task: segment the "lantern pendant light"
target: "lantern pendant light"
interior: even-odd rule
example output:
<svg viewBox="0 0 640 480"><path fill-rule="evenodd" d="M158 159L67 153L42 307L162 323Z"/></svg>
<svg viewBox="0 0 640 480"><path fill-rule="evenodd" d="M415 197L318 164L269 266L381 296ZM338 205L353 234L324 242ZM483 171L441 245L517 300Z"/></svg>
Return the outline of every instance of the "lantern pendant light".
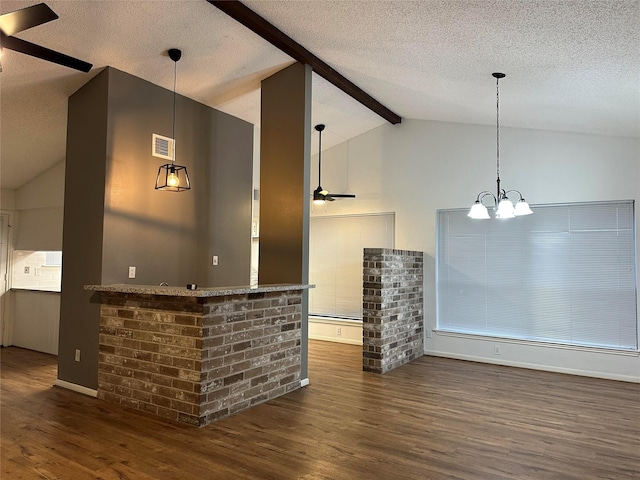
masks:
<svg viewBox="0 0 640 480"><path fill-rule="evenodd" d="M177 62L181 59L182 52L178 49L173 48L168 50L168 55L174 62L174 76L172 133L173 145L171 158L171 162L159 167L156 180L155 189L168 191L179 192L185 190L191 190L190 181L186 166L175 164L175 147L176 99Z"/></svg>
<svg viewBox="0 0 640 480"><path fill-rule="evenodd" d="M501 188L500 171L500 144L499 111L499 80L507 75L503 73L493 73L492 75L496 80L496 148L497 152L496 156L497 174L497 196L488 191L480 192L470 210L468 216L473 219L489 219L490 217L487 207L483 203L483 199L487 197L492 198L494 203L493 206L496 211L495 217L500 219L511 218L518 216L529 215L533 213L529 205L518 190L505 190ZM508 197L509 193L516 193L520 196L515 206Z"/></svg>

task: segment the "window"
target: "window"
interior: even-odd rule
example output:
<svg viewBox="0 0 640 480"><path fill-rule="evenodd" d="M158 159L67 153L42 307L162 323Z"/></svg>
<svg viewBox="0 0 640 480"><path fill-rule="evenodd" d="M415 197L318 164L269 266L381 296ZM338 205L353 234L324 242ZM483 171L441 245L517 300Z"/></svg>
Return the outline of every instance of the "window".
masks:
<svg viewBox="0 0 640 480"><path fill-rule="evenodd" d="M60 292L61 288L62 260L62 252L58 251L38 251L16 250L13 252L12 267L12 278L11 287L14 289L20 289L50 291Z"/></svg>
<svg viewBox="0 0 640 480"><path fill-rule="evenodd" d="M438 329L448 331L488 336L625 350L637 350L636 273L634 216L634 201L537 206L534 215L506 220L470 220L462 210L438 211L437 281Z"/></svg>
<svg viewBox="0 0 640 480"><path fill-rule="evenodd" d="M60 251L48 251L50 252L45 252L45 262L44 266L57 266L61 267L62 265L62 252Z"/></svg>
<svg viewBox="0 0 640 480"><path fill-rule="evenodd" d="M363 248L394 248L394 213L384 214L353 215L312 217L310 221L310 258L309 271L310 283L317 286L309 292L309 312L314 315L342 318L362 319L363 265Z"/></svg>

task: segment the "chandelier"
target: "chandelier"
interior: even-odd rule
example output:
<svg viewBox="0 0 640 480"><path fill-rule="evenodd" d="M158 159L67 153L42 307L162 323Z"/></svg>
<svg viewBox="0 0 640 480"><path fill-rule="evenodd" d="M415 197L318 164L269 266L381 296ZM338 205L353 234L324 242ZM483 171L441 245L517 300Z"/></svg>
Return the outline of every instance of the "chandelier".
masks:
<svg viewBox="0 0 640 480"><path fill-rule="evenodd" d="M529 215L533 213L529 205L518 190L506 190L501 188L500 169L500 146L499 101L499 80L507 75L503 73L493 73L492 75L496 80L496 145L497 153L496 157L497 173L497 196L488 191L483 191L479 193L475 202L469 211L468 216L473 219L489 219L490 217L487 208L483 203L484 199L488 198L493 200L493 208L496 212L495 217L503 219L519 216ZM520 197L516 202L515 206L509 198L509 194L516 194Z"/></svg>

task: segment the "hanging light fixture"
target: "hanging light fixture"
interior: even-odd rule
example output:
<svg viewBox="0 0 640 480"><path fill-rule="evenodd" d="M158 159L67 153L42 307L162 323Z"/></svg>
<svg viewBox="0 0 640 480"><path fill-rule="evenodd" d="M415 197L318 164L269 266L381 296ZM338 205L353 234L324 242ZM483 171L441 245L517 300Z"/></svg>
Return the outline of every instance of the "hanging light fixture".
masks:
<svg viewBox="0 0 640 480"><path fill-rule="evenodd" d="M172 133L173 145L171 157L171 162L159 167L155 187L156 190L162 190L178 192L190 189L190 181L186 167L175 163L175 144L176 98L177 62L181 59L182 52L178 49L173 48L168 50L168 55L174 62L174 77L173 100L173 108Z"/></svg>
<svg viewBox="0 0 640 480"><path fill-rule="evenodd" d="M507 75L503 73L493 73L492 75L496 80L496 135L497 159L496 163L497 167L497 196L488 191L480 192L470 210L468 216L473 219L490 219L487 207L483 204L483 200L488 197L493 199L493 206L496 211L496 218L512 218L516 216L528 215L533 213L529 205L518 190L509 190L501 189L500 170L500 151L499 106L499 80ZM519 198L515 206L507 196L511 193L517 193Z"/></svg>
<svg viewBox="0 0 640 480"><path fill-rule="evenodd" d="M325 128L325 124L319 124L314 127L316 131L318 131L319 135L318 148L319 146L318 161L319 166L318 169L318 186L313 193L313 202L317 205L321 205L325 203L325 201L333 201L337 198L355 198L355 194L332 194L321 186L321 150L322 152L321 144L322 132Z"/></svg>
<svg viewBox="0 0 640 480"><path fill-rule="evenodd" d="M314 190L313 195L313 200L314 204L321 205L325 203L326 196L329 192L323 189L321 185L321 142L322 132L325 128L325 124L319 124L314 127L319 134L319 142L318 165L319 163L318 172L318 187Z"/></svg>

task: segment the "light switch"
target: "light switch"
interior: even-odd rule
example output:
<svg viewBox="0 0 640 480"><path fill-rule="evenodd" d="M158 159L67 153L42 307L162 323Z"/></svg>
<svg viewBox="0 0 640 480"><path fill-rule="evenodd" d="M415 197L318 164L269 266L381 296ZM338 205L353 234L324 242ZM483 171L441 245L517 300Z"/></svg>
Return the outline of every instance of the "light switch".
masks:
<svg viewBox="0 0 640 480"><path fill-rule="evenodd" d="M212 258L212 264L213 266L217 266L218 264L218 256L216 255L215 254Z"/></svg>
<svg viewBox="0 0 640 480"><path fill-rule="evenodd" d="M132 279L136 277L136 267L134 266L130 266L129 269L128 274L128 278Z"/></svg>

